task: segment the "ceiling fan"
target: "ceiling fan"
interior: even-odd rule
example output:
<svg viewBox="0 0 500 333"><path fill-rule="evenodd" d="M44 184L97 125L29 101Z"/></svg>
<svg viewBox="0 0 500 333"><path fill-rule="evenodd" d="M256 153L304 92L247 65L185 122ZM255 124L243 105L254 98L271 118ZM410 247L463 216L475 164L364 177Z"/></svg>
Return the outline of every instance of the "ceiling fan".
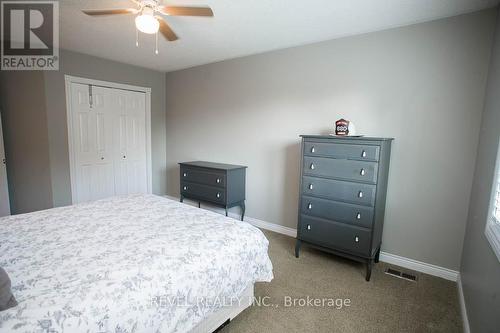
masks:
<svg viewBox="0 0 500 333"><path fill-rule="evenodd" d="M85 14L91 16L124 15L122 14L137 15L135 19L135 23L137 30L147 34L158 34L159 31L168 41L174 41L179 38L161 15L170 16L192 16L213 17L213 11L208 7L194 7L178 6L162 5L160 0L130 0L136 4L137 8L105 9L97 9L81 10ZM158 53L158 47L155 52Z"/></svg>

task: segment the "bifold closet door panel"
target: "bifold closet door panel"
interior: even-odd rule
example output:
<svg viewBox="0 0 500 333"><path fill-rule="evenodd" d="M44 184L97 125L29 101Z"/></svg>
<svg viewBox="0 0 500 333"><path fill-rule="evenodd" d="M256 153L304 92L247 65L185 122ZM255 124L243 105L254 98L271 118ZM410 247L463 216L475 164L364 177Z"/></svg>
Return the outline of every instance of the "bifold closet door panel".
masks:
<svg viewBox="0 0 500 333"><path fill-rule="evenodd" d="M10 201L9 197L8 184L6 164L4 145L3 136L3 131L1 119L0 120L0 217L6 216L10 215Z"/></svg>
<svg viewBox="0 0 500 333"><path fill-rule="evenodd" d="M147 193L146 134L146 116L145 93L122 90L116 90L117 102L117 107L114 115L113 140L113 145L115 148L115 186L117 194Z"/></svg>
<svg viewBox="0 0 500 333"><path fill-rule="evenodd" d="M76 175L76 182L75 187L77 202L82 202L99 199L111 196L115 194L113 153L112 144L112 129L113 111L110 107L113 103L113 98L103 90L92 89L93 105L90 105L89 85L72 83L72 94L73 152Z"/></svg>
<svg viewBox="0 0 500 333"><path fill-rule="evenodd" d="M115 195L122 195L136 193L147 193L146 116L146 93L73 83L71 87L72 91L72 132L73 148L75 179L74 184L77 202L91 201Z"/></svg>

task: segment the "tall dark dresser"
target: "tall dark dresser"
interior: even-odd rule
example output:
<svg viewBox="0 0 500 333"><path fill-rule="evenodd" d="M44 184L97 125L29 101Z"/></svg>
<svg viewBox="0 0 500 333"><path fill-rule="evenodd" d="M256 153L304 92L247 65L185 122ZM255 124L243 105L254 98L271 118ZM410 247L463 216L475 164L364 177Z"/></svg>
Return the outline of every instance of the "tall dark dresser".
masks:
<svg viewBox="0 0 500 333"><path fill-rule="evenodd" d="M381 245L391 147L392 138L358 137L343 137L302 135L302 153L298 224L295 254L298 259L300 248L302 243L351 259L366 263L366 281L370 279L373 262L378 262Z"/></svg>

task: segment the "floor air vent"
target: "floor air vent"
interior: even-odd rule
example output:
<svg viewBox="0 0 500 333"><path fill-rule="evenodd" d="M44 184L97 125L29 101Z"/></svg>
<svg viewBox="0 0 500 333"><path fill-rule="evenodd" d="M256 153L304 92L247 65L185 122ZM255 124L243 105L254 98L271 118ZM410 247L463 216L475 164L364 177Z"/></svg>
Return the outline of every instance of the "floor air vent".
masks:
<svg viewBox="0 0 500 333"><path fill-rule="evenodd" d="M417 276L415 275L399 271L391 268L387 268L385 272L387 274L392 276L410 281L415 282L417 281Z"/></svg>

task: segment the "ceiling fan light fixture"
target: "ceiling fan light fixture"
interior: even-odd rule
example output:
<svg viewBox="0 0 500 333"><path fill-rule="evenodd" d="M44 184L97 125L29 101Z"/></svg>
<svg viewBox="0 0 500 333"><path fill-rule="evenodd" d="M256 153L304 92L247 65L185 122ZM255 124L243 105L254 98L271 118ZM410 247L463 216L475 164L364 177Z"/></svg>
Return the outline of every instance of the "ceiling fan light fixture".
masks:
<svg viewBox="0 0 500 333"><path fill-rule="evenodd" d="M145 8L143 9L142 13L135 18L135 23L138 30L144 33L149 34L154 34L158 32L160 24L159 23L157 19L153 16L154 12L151 8Z"/></svg>

